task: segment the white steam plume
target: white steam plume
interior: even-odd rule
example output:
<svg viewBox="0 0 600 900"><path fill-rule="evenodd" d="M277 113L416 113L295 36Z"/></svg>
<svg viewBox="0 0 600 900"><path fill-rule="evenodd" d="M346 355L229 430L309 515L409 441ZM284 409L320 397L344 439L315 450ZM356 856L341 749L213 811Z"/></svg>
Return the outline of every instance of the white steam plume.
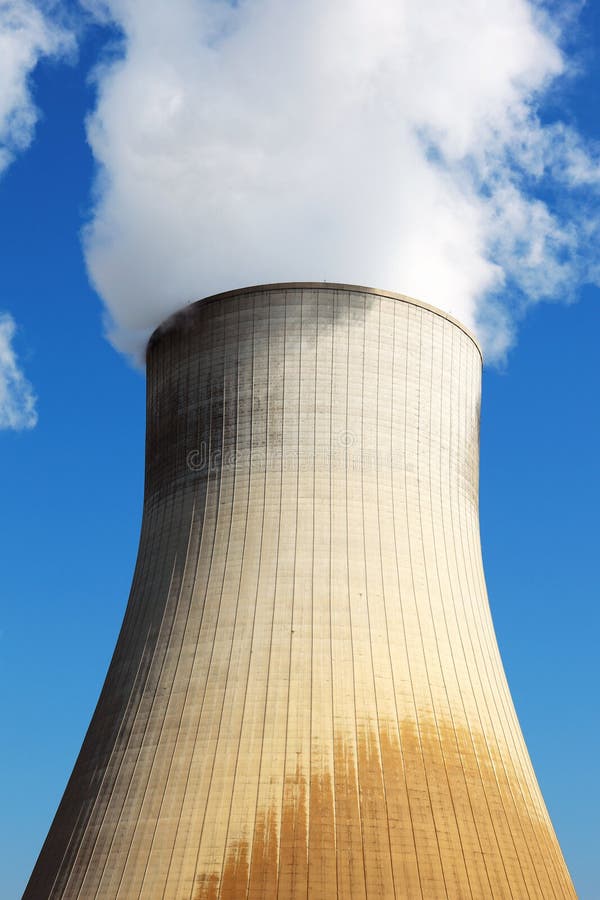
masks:
<svg viewBox="0 0 600 900"><path fill-rule="evenodd" d="M90 275L108 308L108 330L116 347L137 354L152 328L184 302L215 292L260 282L302 280L353 282L405 292L445 308L479 332L490 358L501 358L512 342L515 322L527 304L544 299L570 299L582 280L593 278L588 250L598 230L598 214L589 199L600 182L600 166L577 133L564 123L542 124L537 113L543 94L566 70L557 22L525 0L228 0L87 0L86 5L116 23L123 39L116 53L97 73L98 105L88 124L89 141L100 167L93 216L84 237Z"/></svg>
<svg viewBox="0 0 600 900"><path fill-rule="evenodd" d="M0 0L0 177L17 153L26 149L32 140L38 112L32 97L29 82L31 74L41 57L61 55L73 49L74 43L72 35L44 15L39 5L27 0ZM11 314L0 312L0 429L21 429L34 427L37 421L34 391L19 367L13 343L16 326Z"/></svg>

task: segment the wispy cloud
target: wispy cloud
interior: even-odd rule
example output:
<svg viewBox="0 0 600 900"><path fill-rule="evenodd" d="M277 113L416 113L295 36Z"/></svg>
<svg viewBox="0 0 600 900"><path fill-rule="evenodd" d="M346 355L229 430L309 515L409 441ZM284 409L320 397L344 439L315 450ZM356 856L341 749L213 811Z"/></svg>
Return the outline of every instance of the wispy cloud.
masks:
<svg viewBox="0 0 600 900"><path fill-rule="evenodd" d="M42 11L39 5L28 0L0 0L0 177L18 153L24 151L31 143L39 114L32 95L30 81L31 75L40 58L50 56L61 56L74 48L74 36ZM13 318L7 313L0 313L0 429L16 429L31 428L36 424L35 397L32 388L20 370L12 342L16 327Z"/></svg>
<svg viewBox="0 0 600 900"><path fill-rule="evenodd" d="M16 331L16 326L12 317L6 313L0 313L0 429L20 430L33 428L37 424L36 398L31 385L27 380L21 370L13 343Z"/></svg>
<svg viewBox="0 0 600 900"><path fill-rule="evenodd" d="M73 36L42 11L40 5L26 0L0 0L0 172L9 164L15 154L27 148L32 140L38 113L31 91L30 76L41 57L60 56L72 50L74 46Z"/></svg>
<svg viewBox="0 0 600 900"><path fill-rule="evenodd" d="M256 282L302 279L355 282L399 290L443 307L480 331L490 358L501 358L514 339L516 323L528 303L572 296L582 281L593 276L590 247L598 229L598 209L579 201L600 183L599 160L572 127L559 121L543 125L538 113L546 92L568 72L560 43L560 23L526 0L327 0L173 0L168 5L158 0L88 0L86 5L111 18L121 33L120 51L97 71L98 105L88 124L89 140L99 166L95 209L84 239L91 278L107 305L109 334L117 347L137 353L152 327L182 303L208 293Z"/></svg>

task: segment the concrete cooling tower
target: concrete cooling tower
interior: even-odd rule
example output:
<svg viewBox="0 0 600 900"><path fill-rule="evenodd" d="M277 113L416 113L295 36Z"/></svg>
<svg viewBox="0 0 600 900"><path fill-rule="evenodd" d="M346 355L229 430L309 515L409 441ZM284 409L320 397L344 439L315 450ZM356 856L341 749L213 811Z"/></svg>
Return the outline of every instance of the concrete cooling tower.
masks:
<svg viewBox="0 0 600 900"><path fill-rule="evenodd" d="M574 890L528 757L499 656L484 582L478 520L478 463L481 356L476 340L450 316L406 296L346 285L290 282L235 291L198 301L157 329L149 343L145 498L140 547L129 604L103 689L82 749L24 896L28 898L212 900L444 898L574 898Z"/></svg>

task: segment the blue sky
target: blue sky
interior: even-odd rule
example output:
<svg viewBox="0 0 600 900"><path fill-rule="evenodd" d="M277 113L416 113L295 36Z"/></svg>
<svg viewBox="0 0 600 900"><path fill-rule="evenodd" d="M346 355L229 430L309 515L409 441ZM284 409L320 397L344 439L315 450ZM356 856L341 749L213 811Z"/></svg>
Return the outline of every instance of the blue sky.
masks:
<svg viewBox="0 0 600 900"><path fill-rule="evenodd" d="M137 547L143 483L144 375L105 338L105 309L111 310L113 343L133 354L156 317L221 283L221 269L200 278L196 264L185 270L186 243L169 245L169 255L186 274L179 282L161 259L157 283L175 282L179 295L147 300L139 270L150 264L161 227L147 235L145 197L92 186L100 163L116 184L120 173L131 176L113 131L122 120L108 81L93 82L89 75L119 31L78 16L75 4L68 7L78 49L67 60L41 58L30 74L30 87L39 115L29 146L17 148L0 178L0 307L17 325L11 348L36 397L37 425L0 430L1 489L0 544L2 562L0 640L2 710L0 839L5 852L0 897L13 898L23 889L69 775L100 690L124 610ZM540 257L512 268L502 256L511 245L489 241L480 256L505 270L504 288L476 258L460 259L472 280L456 283L474 299L459 309L438 299L428 281L422 290L376 278L356 279L412 293L479 321L497 363L484 371L481 467L481 524L486 575L502 656L534 766L580 897L600 898L597 849L600 844L598 655L600 458L598 335L600 331L600 289L594 283L594 252L578 236L576 246L543 249ZM542 124L561 121L574 131L592 168L600 132L600 16L590 4L570 24L560 46L570 66L567 76L547 77L543 104L534 84L525 95ZM586 209L585 221L594 223L597 183L591 175L577 184L535 178L521 166L517 187L524 200L546 203L564 232L583 228L572 209ZM482 162L459 150L445 159L444 183L453 177L452 195L460 205L456 184L470 197L476 189L463 172ZM103 116L107 146L86 135L85 122L97 103L98 89L105 100ZM547 274L569 253L570 302L564 304L563 275L542 286L536 266ZM506 164L489 136L489 159L500 173L491 185L476 184L483 195L506 185ZM341 268L321 273L313 246L301 247L307 279L342 275ZM130 273L110 244L122 213ZM264 270L232 265L230 288L252 281ZM127 57L139 82L150 45ZM503 288L505 317L490 336L490 310L497 309ZM451 280L452 272L433 235L428 249ZM426 126L441 129L449 147L460 135L431 117ZM156 184L156 158L151 158L140 184ZM81 230L90 221L97 227L86 245L87 266ZM313 206L305 215L317 216L326 238L329 219ZM109 252L103 256L97 233L109 228ZM196 226L196 209L182 213L182 227ZM418 159L424 185L440 188ZM197 206L203 212L203 182L195 182ZM514 150L513 132L493 138ZM271 219L257 220L266 230L280 208L269 207ZM157 141L166 125L161 119L150 136ZM254 204L259 193L255 183L246 187ZM121 295L115 286L119 273L127 288ZM527 287L539 302L524 302ZM173 209L159 206L169 224ZM111 14L123 26L116 1ZM230 216L217 224L225 235ZM248 136L235 134L233 149ZM140 132L126 135L134 147ZM66 12L55 5L50 17ZM186 178L174 164L175 179Z"/></svg>

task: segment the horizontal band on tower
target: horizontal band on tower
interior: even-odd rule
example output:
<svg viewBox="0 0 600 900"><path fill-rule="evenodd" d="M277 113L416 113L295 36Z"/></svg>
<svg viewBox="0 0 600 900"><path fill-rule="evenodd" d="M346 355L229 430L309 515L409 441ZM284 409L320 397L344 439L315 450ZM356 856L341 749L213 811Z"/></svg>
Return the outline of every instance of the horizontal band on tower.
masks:
<svg viewBox="0 0 600 900"><path fill-rule="evenodd" d="M483 361L483 353L480 343L471 330L460 321L448 313L424 301L396 292L364 286L350 284L330 282L281 282L255 285L218 293L190 302L168 318L155 329L148 341L148 348L167 330L169 330L194 309L211 303L234 298L241 295L279 291L304 290L321 290L373 295L398 300L411 305L419 307L443 318L462 330L474 343Z"/></svg>

